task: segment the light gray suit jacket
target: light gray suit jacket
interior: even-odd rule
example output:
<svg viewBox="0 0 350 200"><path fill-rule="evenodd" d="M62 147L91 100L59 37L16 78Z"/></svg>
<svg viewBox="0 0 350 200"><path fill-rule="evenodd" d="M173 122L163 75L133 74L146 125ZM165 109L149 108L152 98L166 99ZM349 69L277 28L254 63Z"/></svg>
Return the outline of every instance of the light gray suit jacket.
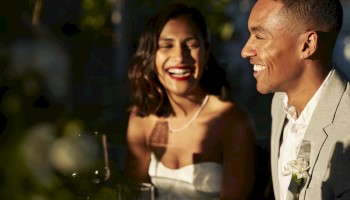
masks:
<svg viewBox="0 0 350 200"><path fill-rule="evenodd" d="M350 199L350 83L335 69L325 89L321 94L320 99L315 109L305 134L302 145L308 147L300 149L299 157L307 157L310 163L309 178L304 183L301 190L299 200L319 200L340 199L338 200ZM273 98L271 111L272 117L271 156L271 167L274 192L276 199L279 199L279 183L277 171L279 152L281 141L282 133L286 118L285 112L283 110L283 99L286 93L276 93ZM291 179L287 199L295 199L295 190Z"/></svg>

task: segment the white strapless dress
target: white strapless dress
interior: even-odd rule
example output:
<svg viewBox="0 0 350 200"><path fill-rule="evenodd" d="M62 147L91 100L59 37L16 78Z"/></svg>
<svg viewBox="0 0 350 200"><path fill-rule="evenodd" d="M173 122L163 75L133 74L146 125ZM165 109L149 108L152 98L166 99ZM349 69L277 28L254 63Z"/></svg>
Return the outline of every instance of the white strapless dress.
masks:
<svg viewBox="0 0 350 200"><path fill-rule="evenodd" d="M156 200L219 200L222 181L222 165L218 163L212 162L206 162L185 166L181 168L177 169L171 169L164 166L152 153L149 169L149 173L151 180L155 187L157 191Z"/></svg>

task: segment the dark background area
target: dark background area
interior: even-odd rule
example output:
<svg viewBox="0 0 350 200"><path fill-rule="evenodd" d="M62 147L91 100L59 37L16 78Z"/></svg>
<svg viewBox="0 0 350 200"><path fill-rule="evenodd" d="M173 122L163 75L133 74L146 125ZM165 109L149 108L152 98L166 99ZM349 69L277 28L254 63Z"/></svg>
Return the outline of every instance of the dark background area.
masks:
<svg viewBox="0 0 350 200"><path fill-rule="evenodd" d="M31 127L42 122L50 122L57 129L55 137L60 138L67 129L72 130L80 129L95 130L106 133L113 149L111 157L117 161L117 168L122 171L125 166L125 136L128 117L127 109L130 104L130 92L127 77L127 65L136 46L137 39L149 16L164 5L173 1L148 0L24 0L15 2L11 1L0 7L0 135L0 168L2 172L0 186L7 184L5 175L9 168L22 171L18 176L27 176L26 170L18 159L8 159L12 156L22 157L17 152ZM247 110L255 122L259 156L259 178L264 186L256 189L260 194L264 193L271 194L267 187L269 178L268 151L271 120L270 109L272 94L260 95L255 88L252 66L240 56L240 52L249 36L247 22L253 1L248 0L216 1L208 0L194 1L188 1L202 11L206 18L210 29L214 54L227 70L227 75L232 87L230 98ZM334 59L336 65L350 77L350 2L343 0L344 22L335 50ZM21 186L23 179L19 178L13 186Z"/></svg>

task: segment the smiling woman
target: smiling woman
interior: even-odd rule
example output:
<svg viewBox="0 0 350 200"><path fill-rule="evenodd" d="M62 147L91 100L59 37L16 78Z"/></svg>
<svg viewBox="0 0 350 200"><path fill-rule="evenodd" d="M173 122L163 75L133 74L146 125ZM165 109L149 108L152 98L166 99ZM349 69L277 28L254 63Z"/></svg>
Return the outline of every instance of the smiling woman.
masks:
<svg viewBox="0 0 350 200"><path fill-rule="evenodd" d="M172 93L179 95L190 93L198 87L200 87L198 83L203 72L208 51L198 29L192 20L186 16L180 16L167 22L159 36L158 49L156 53L156 59L155 63L159 79L161 83L164 87L168 94L173 96Z"/></svg>
<svg viewBox="0 0 350 200"><path fill-rule="evenodd" d="M127 167L130 177L136 182L151 182L156 188L157 199L247 199L253 184L254 172L254 127L249 116L240 108L232 102L225 99L225 92L229 87L224 69L219 66L211 51L207 26L204 18L198 10L185 4L173 4L159 11L148 23L144 32L141 36L138 47L131 62L129 69L129 77L132 88L132 103L127 132L127 137L129 148L129 167Z"/></svg>

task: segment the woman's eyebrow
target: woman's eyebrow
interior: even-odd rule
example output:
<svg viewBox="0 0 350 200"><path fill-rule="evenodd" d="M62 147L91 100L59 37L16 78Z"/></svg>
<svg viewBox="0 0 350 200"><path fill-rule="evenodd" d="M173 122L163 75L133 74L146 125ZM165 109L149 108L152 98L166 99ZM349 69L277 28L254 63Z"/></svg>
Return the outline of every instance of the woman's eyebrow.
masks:
<svg viewBox="0 0 350 200"><path fill-rule="evenodd" d="M175 39L165 36L166 37L161 37L157 40L160 41L171 41L175 40ZM198 40L198 38L194 36L191 36L186 38L182 41L186 42L192 40Z"/></svg>

